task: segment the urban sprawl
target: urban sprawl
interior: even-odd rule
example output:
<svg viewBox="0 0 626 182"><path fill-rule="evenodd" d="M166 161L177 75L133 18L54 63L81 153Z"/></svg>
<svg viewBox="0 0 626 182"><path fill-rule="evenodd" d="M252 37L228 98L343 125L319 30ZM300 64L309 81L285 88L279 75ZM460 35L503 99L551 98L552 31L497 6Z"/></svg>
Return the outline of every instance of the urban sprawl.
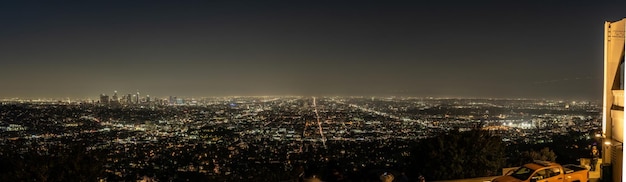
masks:
<svg viewBox="0 0 626 182"><path fill-rule="evenodd" d="M403 165L404 160L411 155L409 143L450 131L486 130L502 137L503 142L510 144L533 144L551 142L552 137L574 131L588 133L599 130L601 123L600 115L601 105L592 102L525 99L473 99L405 97L315 97L283 96L193 98L173 97L161 98L141 97L139 93L120 96L116 94L110 97L104 94L95 100L39 100L5 99L0 101L0 125L1 143L5 149L20 153L35 152L42 155L56 155L55 151L80 143L88 151L100 151L105 154L104 165L107 180L134 180L146 177L166 181L178 179L185 175L198 175L217 180L252 180L274 174L278 180L298 175L307 166L332 162L342 166L338 172L358 171L373 166L393 169Z"/></svg>

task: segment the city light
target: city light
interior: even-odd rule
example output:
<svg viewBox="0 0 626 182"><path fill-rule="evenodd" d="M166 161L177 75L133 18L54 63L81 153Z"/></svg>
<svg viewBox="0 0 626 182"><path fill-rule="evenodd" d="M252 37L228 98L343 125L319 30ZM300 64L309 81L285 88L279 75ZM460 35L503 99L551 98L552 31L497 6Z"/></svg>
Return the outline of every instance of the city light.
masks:
<svg viewBox="0 0 626 182"><path fill-rule="evenodd" d="M600 105L588 102L580 102L567 108L560 101L544 100L406 98L401 97L382 100L356 97L218 97L199 99L171 96L167 98L127 97L117 100L101 94L99 100L89 101L61 102L23 101L15 100L7 101L0 107L17 107L21 109L2 110L0 129L5 138L4 142L27 141L42 145L55 145L64 146L72 144L65 139L93 141L86 147L93 151L104 151L108 154L105 169L116 179L124 176L135 175L135 171L148 170L167 171L166 167L182 172L191 172L209 176L262 176L263 172L257 170L262 166L269 167L282 164L274 170L289 171L313 161L324 162L331 158L345 163L352 172L374 165L391 166L404 166L411 155L410 143L453 132L465 132L478 129L492 133L508 144L538 144L554 142L551 137L575 132L586 133L597 133L600 127L599 118ZM38 121L45 119L57 124L48 125L43 130L40 122L16 124L15 116L34 111L25 108L36 108L38 115L28 115L27 121ZM176 164L167 162L173 160L180 161L187 158L194 158L199 162ZM42 148L15 148L16 152L22 150L44 152ZM237 166L245 164L256 168L242 168ZM390 150L398 153L399 158L392 156ZM563 114L546 114L545 111L558 112ZM202 148L196 152L186 152L194 148ZM309 155L316 155L322 158L305 158ZM376 158L362 158L371 154ZM446 110L445 116L439 111Z"/></svg>
<svg viewBox="0 0 626 182"><path fill-rule="evenodd" d="M624 166L623 144L626 133L624 108L626 23L623 12L626 1L597 2L473 1L284 1L85 1L71 2L1 1L0 56L0 160L0 181L298 181L489 181L500 182L523 181L623 181ZM514 168L524 172L506 174Z"/></svg>

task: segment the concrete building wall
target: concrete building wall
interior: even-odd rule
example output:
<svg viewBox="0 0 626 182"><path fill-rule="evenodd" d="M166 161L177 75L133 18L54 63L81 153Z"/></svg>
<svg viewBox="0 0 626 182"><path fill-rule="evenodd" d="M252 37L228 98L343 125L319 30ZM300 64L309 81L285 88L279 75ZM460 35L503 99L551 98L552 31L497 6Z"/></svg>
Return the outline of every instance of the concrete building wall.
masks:
<svg viewBox="0 0 626 182"><path fill-rule="evenodd" d="M625 35L626 23L626 18L615 22L605 22L604 59L603 110L603 131L604 144L602 157L605 165L610 165L612 169L602 169L605 170L610 170L612 174L611 177L607 176L603 176L603 181L622 181L622 175L625 171L623 167L623 160L624 124L624 107L625 99L623 95L624 91L622 78L626 78L625 72L619 68L624 62ZM602 171L604 173L609 171Z"/></svg>

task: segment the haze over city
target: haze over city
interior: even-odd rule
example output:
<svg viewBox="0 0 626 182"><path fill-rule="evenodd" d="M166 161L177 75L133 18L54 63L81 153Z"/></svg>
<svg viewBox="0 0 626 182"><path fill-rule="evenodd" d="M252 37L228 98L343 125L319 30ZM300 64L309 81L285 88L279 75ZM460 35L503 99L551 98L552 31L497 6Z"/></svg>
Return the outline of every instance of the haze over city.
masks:
<svg viewBox="0 0 626 182"><path fill-rule="evenodd" d="M453 1L210 1L113 0L109 1L22 1L0 2L0 153L0 181L196 181L369 182L448 181L467 182L579 182L622 181L624 135L624 53L626 21L624 13L625 1Z"/></svg>
<svg viewBox="0 0 626 182"><path fill-rule="evenodd" d="M193 97L235 95L377 95L477 97L570 98L597 100L601 97L603 22L623 18L624 1L552 1L548 2L458 1L435 2L317 1L282 2L276 1L236 2L172 2L159 1L53 2L1 2L0 59L3 63L0 69L0 98L79 97L97 97L100 93L112 94L114 89L124 94L138 91L159 97L174 95Z"/></svg>

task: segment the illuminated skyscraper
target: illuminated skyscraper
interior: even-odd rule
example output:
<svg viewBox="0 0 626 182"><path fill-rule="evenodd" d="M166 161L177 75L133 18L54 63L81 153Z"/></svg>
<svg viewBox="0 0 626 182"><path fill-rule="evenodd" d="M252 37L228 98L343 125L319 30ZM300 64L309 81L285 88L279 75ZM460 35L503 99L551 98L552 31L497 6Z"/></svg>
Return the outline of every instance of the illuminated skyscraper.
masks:
<svg viewBox="0 0 626 182"><path fill-rule="evenodd" d="M117 91L114 91L114 95L112 96L112 100L115 102L119 102L119 100L118 96Z"/></svg>
<svg viewBox="0 0 626 182"><path fill-rule="evenodd" d="M100 97L100 104L108 105L109 103L109 96L105 94L101 94Z"/></svg>
<svg viewBox="0 0 626 182"><path fill-rule="evenodd" d="M138 104L140 103L140 94L138 90L135 98L135 103Z"/></svg>
<svg viewBox="0 0 626 182"><path fill-rule="evenodd" d="M126 99L126 103L128 104L132 104L132 100L133 98L131 94L127 94Z"/></svg>
<svg viewBox="0 0 626 182"><path fill-rule="evenodd" d="M602 161L605 167L601 169L603 181L622 181L622 174L626 172L623 167L624 160L623 156L624 130L624 79L626 76L624 70L624 63L626 18L615 22L605 22L604 53L604 77L603 100L603 114L602 133L604 140L604 146L602 152ZM608 174L612 174L610 177Z"/></svg>

